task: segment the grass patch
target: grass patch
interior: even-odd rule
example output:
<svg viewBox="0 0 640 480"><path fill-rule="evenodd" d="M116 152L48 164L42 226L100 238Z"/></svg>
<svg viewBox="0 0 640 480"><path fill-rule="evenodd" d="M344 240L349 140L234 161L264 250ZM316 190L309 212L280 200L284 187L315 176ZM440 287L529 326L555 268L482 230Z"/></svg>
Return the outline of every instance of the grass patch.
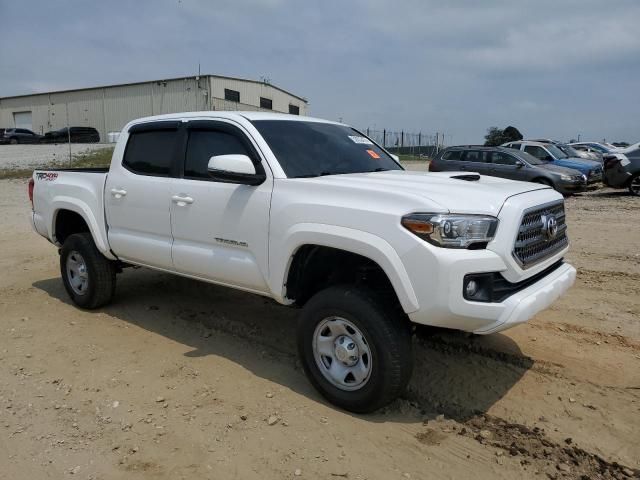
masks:
<svg viewBox="0 0 640 480"><path fill-rule="evenodd" d="M0 179L23 179L30 178L35 170L43 169L66 168L81 168L104 167L109 167L114 148L112 147L107 147L101 149L74 155L71 161L57 161L40 166L26 169L22 168L12 169L6 169L0 170Z"/></svg>
<svg viewBox="0 0 640 480"><path fill-rule="evenodd" d="M400 154L399 157L401 162L426 162L430 160L430 159L416 155L404 154Z"/></svg>

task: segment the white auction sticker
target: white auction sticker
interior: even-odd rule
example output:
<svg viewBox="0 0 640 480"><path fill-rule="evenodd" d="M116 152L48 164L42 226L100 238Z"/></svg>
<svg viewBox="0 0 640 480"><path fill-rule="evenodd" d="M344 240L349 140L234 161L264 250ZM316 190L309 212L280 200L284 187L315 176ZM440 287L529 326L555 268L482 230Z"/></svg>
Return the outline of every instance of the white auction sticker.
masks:
<svg viewBox="0 0 640 480"><path fill-rule="evenodd" d="M350 139L355 143L360 144L373 145L373 141L372 143L368 138L361 136L349 136Z"/></svg>

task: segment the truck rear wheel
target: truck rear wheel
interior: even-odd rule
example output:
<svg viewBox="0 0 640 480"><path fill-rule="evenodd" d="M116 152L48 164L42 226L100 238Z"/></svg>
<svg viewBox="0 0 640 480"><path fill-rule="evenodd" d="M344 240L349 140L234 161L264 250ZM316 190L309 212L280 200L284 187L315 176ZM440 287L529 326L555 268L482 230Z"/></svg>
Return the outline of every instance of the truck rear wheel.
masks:
<svg viewBox="0 0 640 480"><path fill-rule="evenodd" d="M65 241L61 250L60 261L61 274L65 288L73 302L80 307L87 309L94 309L108 304L114 296L116 281L116 268L114 263L102 255L96 247L90 233L71 234Z"/></svg>
<svg viewBox="0 0 640 480"><path fill-rule="evenodd" d="M394 400L403 392L410 378L412 370L411 332L409 322L382 301L372 291L347 285L331 287L319 292L309 300L303 309L299 323L297 339L299 354L306 374L316 389L332 403L347 410L359 413L371 412Z"/></svg>

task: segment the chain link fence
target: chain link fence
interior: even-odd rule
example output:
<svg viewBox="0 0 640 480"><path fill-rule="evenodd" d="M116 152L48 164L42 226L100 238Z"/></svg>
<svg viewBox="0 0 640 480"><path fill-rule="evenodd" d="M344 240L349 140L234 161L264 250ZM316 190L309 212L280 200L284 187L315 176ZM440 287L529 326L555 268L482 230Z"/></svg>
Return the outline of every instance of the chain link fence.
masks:
<svg viewBox="0 0 640 480"><path fill-rule="evenodd" d="M392 153L415 159L428 159L432 158L441 150L452 143L452 135L447 135L439 132L432 134L420 132L410 132L402 130L398 131L394 130L365 128L360 130L377 143L383 146Z"/></svg>

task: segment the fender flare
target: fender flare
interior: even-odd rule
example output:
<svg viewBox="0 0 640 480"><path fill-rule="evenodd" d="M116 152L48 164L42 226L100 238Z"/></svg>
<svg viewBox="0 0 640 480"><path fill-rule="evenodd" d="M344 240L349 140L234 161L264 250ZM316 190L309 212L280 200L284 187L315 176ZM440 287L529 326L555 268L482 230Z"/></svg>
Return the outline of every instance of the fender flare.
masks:
<svg viewBox="0 0 640 480"><path fill-rule="evenodd" d="M75 198L63 196L56 196L51 203L52 212L51 219L51 223L49 227L50 237L58 245L60 244L55 236L55 229L58 213L63 210L69 210L81 216L87 225L98 250L107 258L113 260L118 259L111 253L106 236L106 231L102 231L98 222L89 206L84 202Z"/></svg>
<svg viewBox="0 0 640 480"><path fill-rule="evenodd" d="M289 228L279 248L283 253L281 258L270 257L274 262L275 267L271 270L269 286L276 299L282 303L289 303L285 297L286 281L294 256L302 245L315 245L329 247L346 251L366 257L379 265L388 277L405 313L411 313L419 310L419 303L408 274L399 256L393 247L385 240L370 233L346 227L322 224L298 223Z"/></svg>

